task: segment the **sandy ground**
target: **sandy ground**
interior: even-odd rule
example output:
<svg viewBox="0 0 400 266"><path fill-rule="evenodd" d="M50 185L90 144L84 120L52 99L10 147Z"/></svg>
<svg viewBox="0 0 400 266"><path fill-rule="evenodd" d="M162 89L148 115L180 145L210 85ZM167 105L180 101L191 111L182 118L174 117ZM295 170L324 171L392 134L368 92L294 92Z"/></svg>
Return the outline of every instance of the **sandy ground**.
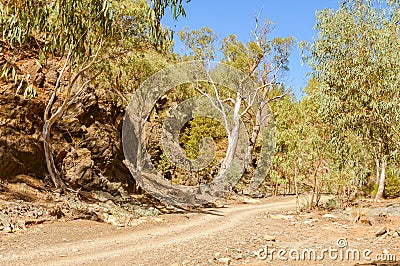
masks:
<svg viewBox="0 0 400 266"><path fill-rule="evenodd" d="M316 212L299 215L292 214L295 208L295 199L291 197L273 197L259 200L243 200L239 202L232 202L220 208L205 209L199 212L160 215L156 217L141 217L133 227L117 227L102 223L79 220L61 223L47 223L31 227L26 230L10 234L4 233L0 234L0 265L175 265L281 265L352 265L370 262L382 254L390 259L400 261L400 238L395 231L400 225L400 216L383 217L380 221L369 224L359 223L324 212ZM374 234L382 227L389 228L389 233L379 237ZM400 262L390 264L369 264L372 265L400 265ZM357 257L356 249L360 253L360 261Z"/></svg>

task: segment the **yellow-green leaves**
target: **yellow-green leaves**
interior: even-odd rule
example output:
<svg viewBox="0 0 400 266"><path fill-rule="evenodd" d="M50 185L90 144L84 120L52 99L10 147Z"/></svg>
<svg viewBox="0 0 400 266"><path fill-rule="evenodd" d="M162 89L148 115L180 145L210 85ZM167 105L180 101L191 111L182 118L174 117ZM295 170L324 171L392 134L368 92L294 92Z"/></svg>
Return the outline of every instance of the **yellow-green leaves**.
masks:
<svg viewBox="0 0 400 266"><path fill-rule="evenodd" d="M217 35L208 27L205 27L198 30L190 30L186 28L179 33L181 40L189 50L186 56L190 57L193 60L213 60L215 57L215 43L217 39Z"/></svg>
<svg viewBox="0 0 400 266"><path fill-rule="evenodd" d="M384 161L388 159L393 161L395 152L399 147L399 133L400 117L398 113L400 106L400 25L398 21L398 9L395 5L389 6L381 6L373 1L355 0L344 1L338 10L324 10L317 13L317 22L315 26L319 36L309 48L309 62L314 71L314 75L321 84L321 89L318 93L320 105L320 114L324 122L328 124L331 130L332 143L336 149L337 168L357 169L367 171L368 167L374 168L374 159ZM359 172L355 171L355 176L361 176Z"/></svg>

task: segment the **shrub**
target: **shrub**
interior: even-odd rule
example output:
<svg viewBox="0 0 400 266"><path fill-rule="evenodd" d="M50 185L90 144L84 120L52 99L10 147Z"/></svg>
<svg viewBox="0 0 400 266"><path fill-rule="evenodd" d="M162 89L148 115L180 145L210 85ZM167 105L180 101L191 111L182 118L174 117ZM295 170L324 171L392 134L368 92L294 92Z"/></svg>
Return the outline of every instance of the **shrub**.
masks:
<svg viewBox="0 0 400 266"><path fill-rule="evenodd" d="M397 172L393 170L389 170L387 173L386 179L385 186L384 194L385 198L393 198L400 197L400 178Z"/></svg>

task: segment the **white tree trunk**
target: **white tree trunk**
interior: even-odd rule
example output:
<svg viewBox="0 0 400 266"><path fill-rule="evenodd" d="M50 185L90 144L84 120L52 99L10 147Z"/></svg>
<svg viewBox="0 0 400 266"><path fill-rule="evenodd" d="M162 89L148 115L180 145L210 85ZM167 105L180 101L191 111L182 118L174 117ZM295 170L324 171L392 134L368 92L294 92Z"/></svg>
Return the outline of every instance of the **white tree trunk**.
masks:
<svg viewBox="0 0 400 266"><path fill-rule="evenodd" d="M375 181L376 179L375 183L377 184L379 183L380 175L380 163L379 159L376 158L375 160L376 164L376 177Z"/></svg>
<svg viewBox="0 0 400 266"><path fill-rule="evenodd" d="M51 178L56 188L61 190L63 193L66 187L60 176L60 174L55 165L55 164L52 153L51 144L51 139L50 135L51 125L47 120L44 125L43 129L44 147L46 164Z"/></svg>
<svg viewBox="0 0 400 266"><path fill-rule="evenodd" d="M314 206L314 200L316 196L315 196L317 193L317 189L318 185L317 176L320 165L321 167L322 160L320 159L317 166L314 171L313 178L313 188L310 200L309 209L310 210L312 210Z"/></svg>
<svg viewBox="0 0 400 266"><path fill-rule="evenodd" d="M238 142L240 125L240 109L242 101L241 95L241 91L239 90L236 98L233 116L233 121L232 126L230 132L226 132L228 133L228 145L225 158L223 159L221 167L219 173L219 175L224 174L227 169L232 162L234 158L235 153ZM225 128L229 128L228 124Z"/></svg>
<svg viewBox="0 0 400 266"><path fill-rule="evenodd" d="M223 174L228 168L232 161L233 161L237 145L238 141L239 133L239 125L235 125L232 130L228 135L228 145L225 158L223 159L222 164L220 170L220 174Z"/></svg>
<svg viewBox="0 0 400 266"><path fill-rule="evenodd" d="M384 156L381 160L381 170L380 174L379 185L375 200L377 202L378 202L383 199L383 195L385 186L386 173L386 169L387 165L386 159Z"/></svg>
<svg viewBox="0 0 400 266"><path fill-rule="evenodd" d="M300 210L299 197L298 191L297 178L298 174L297 167L295 164L294 171L294 179L295 193L296 197L295 195L296 203L296 211L298 214Z"/></svg>

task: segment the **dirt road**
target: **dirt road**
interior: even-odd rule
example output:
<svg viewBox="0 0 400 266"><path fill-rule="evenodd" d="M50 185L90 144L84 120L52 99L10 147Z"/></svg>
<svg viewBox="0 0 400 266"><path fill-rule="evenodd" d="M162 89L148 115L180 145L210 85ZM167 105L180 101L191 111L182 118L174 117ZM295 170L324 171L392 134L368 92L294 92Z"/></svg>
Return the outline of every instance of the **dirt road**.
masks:
<svg viewBox="0 0 400 266"><path fill-rule="evenodd" d="M108 225L85 221L77 221L64 224L51 224L32 229L21 235L9 235L1 237L1 246L0 265L169 265L175 263L195 260L204 262L213 261L214 256L224 252L225 248L241 240L244 234L253 234L252 224L257 215L261 215L269 211L285 208L295 208L293 199L271 199L265 202L254 204L248 204L215 209L208 209L203 213L175 214L156 219L149 218L148 224L142 224L132 228L125 228L117 229Z"/></svg>
<svg viewBox="0 0 400 266"><path fill-rule="evenodd" d="M244 204L229 205L223 208L207 209L200 213L172 214L151 218L147 217L140 220L136 226L127 228L118 228L105 224L87 221L76 221L65 223L57 223L47 224L12 234L4 234L0 236L0 265L211 265L216 264L277 265L273 262L261 261L255 255L257 250L269 243L286 245L290 242L292 247L298 244L317 244L327 245L335 243L337 235L331 228L312 228L308 225L290 226L290 221L278 213L282 213L286 210L294 210L295 206L294 198L271 198ZM358 236L350 231L338 233L344 235ZM313 265L334 265L327 262ZM285 265L297 265L299 264L285 262ZM335 265L351 265L344 263L335 263ZM315 233L310 233L310 229L317 229ZM333 232L327 236L325 232Z"/></svg>

